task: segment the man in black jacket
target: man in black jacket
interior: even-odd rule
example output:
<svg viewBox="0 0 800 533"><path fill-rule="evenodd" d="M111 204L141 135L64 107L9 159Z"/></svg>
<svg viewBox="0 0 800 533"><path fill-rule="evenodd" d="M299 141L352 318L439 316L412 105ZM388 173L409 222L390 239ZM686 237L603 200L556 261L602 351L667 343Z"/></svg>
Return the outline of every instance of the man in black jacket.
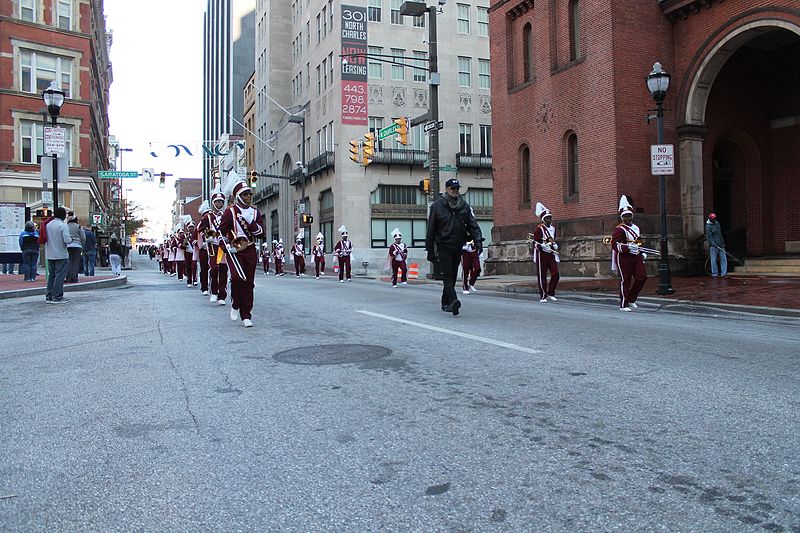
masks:
<svg viewBox="0 0 800 533"><path fill-rule="evenodd" d="M446 181L446 193L431 205L427 226L426 245L428 261L434 263L436 271L443 277L443 291L441 300L442 310L458 316L461 303L456 297L455 284L461 257L462 248L470 238L474 240L477 252L481 254L483 238L472 209L460 195L460 182L454 178Z"/></svg>

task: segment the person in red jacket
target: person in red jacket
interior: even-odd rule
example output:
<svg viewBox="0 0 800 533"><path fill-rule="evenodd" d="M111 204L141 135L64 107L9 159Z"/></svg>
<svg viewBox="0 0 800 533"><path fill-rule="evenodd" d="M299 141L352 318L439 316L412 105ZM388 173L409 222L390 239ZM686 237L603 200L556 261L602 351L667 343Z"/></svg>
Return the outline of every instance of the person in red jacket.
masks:
<svg viewBox="0 0 800 533"><path fill-rule="evenodd" d="M407 263L408 249L405 243L402 242L402 235L399 229L395 228L392 232L392 236L395 241L389 246L388 255L390 260L392 272L392 287L397 289L398 283L398 269L401 273L400 280L403 285L407 285L407 271L408 273Z"/></svg>
<svg viewBox="0 0 800 533"><path fill-rule="evenodd" d="M325 266L324 235L321 232L316 235L316 243L312 249L312 254L314 259L316 279L320 279L320 276L324 276Z"/></svg>
<svg viewBox="0 0 800 533"><path fill-rule="evenodd" d="M250 187L232 173L230 176L235 180L233 186L227 185L231 191L232 202L224 211L219 225L221 242L225 245L225 258L231 273L231 284L232 302L231 319L235 321L241 319L243 327L252 327L252 310L254 301L255 274L257 266L257 252L255 246L256 238L262 235L261 216L258 210L252 206L253 193Z"/></svg>
<svg viewBox="0 0 800 533"><path fill-rule="evenodd" d="M558 251L558 245L555 241L556 235L556 229L552 222L552 213L542 204L537 202L535 210L536 216L540 218L542 222L538 224L533 233L533 261L536 266L540 302L544 303L557 301L555 294L556 288L560 278L558 267L560 260L560 255ZM546 280L549 272L551 281Z"/></svg>
<svg viewBox="0 0 800 533"><path fill-rule="evenodd" d="M644 260L647 256L641 252L639 248L641 244L641 233L639 227L633 223L633 208L627 197L623 195L620 200L619 207L619 215L622 222L616 226L611 238L612 270L619 272L620 278L620 311L628 312L638 307L636 301L640 292L646 283L647 275Z"/></svg>

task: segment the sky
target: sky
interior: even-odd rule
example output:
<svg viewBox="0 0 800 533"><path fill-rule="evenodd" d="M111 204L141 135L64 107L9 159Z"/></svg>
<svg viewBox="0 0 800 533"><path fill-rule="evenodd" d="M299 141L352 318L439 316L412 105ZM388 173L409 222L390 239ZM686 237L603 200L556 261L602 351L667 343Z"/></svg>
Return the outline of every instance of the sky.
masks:
<svg viewBox="0 0 800 533"><path fill-rule="evenodd" d="M165 188L159 188L157 178L154 183L144 183L139 179L123 179L127 198L142 207L141 215L149 221L140 237L161 238L171 219L172 202L175 198L174 179L200 179L202 171L201 151L202 131L203 19L205 0L105 0L106 26L114 34L110 54L113 72L109 108L110 134L116 136L122 148L131 148L132 152L122 152L120 170L141 171L145 168L153 168L157 176L162 170L168 174ZM194 155L190 156L182 152L178 158L168 144L185 144ZM150 155L154 151L158 157Z"/></svg>

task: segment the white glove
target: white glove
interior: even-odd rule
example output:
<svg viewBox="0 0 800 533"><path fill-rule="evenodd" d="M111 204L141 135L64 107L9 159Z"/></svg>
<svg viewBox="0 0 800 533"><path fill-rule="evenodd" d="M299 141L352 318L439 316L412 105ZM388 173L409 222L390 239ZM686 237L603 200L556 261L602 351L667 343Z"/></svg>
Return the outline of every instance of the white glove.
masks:
<svg viewBox="0 0 800 533"><path fill-rule="evenodd" d="M550 246L554 249L552 250L558 250L558 248L559 248L557 243L554 243Z"/></svg>
<svg viewBox="0 0 800 533"><path fill-rule="evenodd" d="M641 255L642 255L643 260L646 260L647 258L648 257L646 253L642 253Z"/></svg>
<svg viewBox="0 0 800 533"><path fill-rule="evenodd" d="M236 253L236 249L229 243L225 245L228 252L234 254Z"/></svg>
<svg viewBox="0 0 800 533"><path fill-rule="evenodd" d="M547 253L551 253L553 251L552 250L551 246L547 243L542 243L540 246L541 250Z"/></svg>
<svg viewBox="0 0 800 533"><path fill-rule="evenodd" d="M638 255L639 253L639 246L635 244L628 244L628 252L634 255Z"/></svg>

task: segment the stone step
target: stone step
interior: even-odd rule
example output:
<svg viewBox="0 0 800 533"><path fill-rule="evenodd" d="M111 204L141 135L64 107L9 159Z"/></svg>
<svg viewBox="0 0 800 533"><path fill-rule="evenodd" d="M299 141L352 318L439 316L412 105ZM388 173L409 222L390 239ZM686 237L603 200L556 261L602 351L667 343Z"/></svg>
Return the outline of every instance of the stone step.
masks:
<svg viewBox="0 0 800 533"><path fill-rule="evenodd" d="M746 259L745 263L747 267L759 268L774 267L796 267L800 268L800 258L776 258L774 259Z"/></svg>

